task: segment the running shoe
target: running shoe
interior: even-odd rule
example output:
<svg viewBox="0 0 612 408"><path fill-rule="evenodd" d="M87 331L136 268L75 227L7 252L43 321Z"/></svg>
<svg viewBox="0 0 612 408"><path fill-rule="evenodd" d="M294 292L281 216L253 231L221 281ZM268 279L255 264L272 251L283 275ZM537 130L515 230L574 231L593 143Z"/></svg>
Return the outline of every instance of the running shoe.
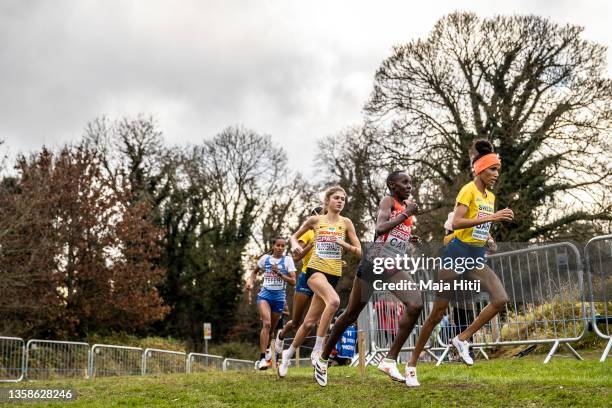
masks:
<svg viewBox="0 0 612 408"><path fill-rule="evenodd" d="M400 372L397 367L396 361L384 358L378 365L378 369L382 371L389 376L392 380L404 382L406 379Z"/></svg>
<svg viewBox="0 0 612 408"><path fill-rule="evenodd" d="M278 357L283 349L284 345L284 340L280 338L281 331L280 329L277 333L277 335L275 341L275 350L278 360Z"/></svg>
<svg viewBox="0 0 612 408"><path fill-rule="evenodd" d="M412 367L406 366L405 369L405 382L408 387L418 387L421 385L420 384L417 379L416 367Z"/></svg>
<svg viewBox="0 0 612 408"><path fill-rule="evenodd" d="M270 361L265 359L266 358L263 358L257 362L256 365L256 369L260 370L264 370L268 369L271 364L271 362Z"/></svg>
<svg viewBox="0 0 612 408"><path fill-rule="evenodd" d="M266 349L265 355L265 359L268 361L270 361L272 357L271 355L271 351L269 347L268 349Z"/></svg>
<svg viewBox="0 0 612 408"><path fill-rule="evenodd" d="M320 359L316 359L314 366L314 377L316 381L321 387L325 387L327 384L327 377L328 361L323 361Z"/></svg>
<svg viewBox="0 0 612 408"><path fill-rule="evenodd" d="M310 357L312 366L315 367L316 363L319 359L322 353L322 351L320 350L313 350Z"/></svg>
<svg viewBox="0 0 612 408"><path fill-rule="evenodd" d="M469 352L470 346L469 342L465 341L460 341L456 335L451 341L453 345L456 349L460 357L466 365L471 366L474 364L473 360Z"/></svg>
<svg viewBox="0 0 612 408"><path fill-rule="evenodd" d="M279 377L283 378L286 377L290 363L289 350L284 350L281 354L281 361L278 367L278 373Z"/></svg>

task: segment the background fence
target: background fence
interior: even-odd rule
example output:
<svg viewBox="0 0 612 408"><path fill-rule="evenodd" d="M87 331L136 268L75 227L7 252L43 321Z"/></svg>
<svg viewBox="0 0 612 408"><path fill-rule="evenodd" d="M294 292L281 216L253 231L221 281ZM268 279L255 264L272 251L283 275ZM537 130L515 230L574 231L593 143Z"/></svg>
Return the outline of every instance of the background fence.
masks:
<svg viewBox="0 0 612 408"><path fill-rule="evenodd" d="M549 361L561 344L565 344L576 357L581 358L569 344L582 338L590 324L598 336L609 341L599 361L605 361L612 346L612 295L612 234L594 238L588 242L582 255L574 244L566 242L536 246L494 254L488 258L488 262L503 284L509 296L509 301L502 312L475 334L471 341L476 350L491 346L548 344L552 347L544 362ZM81 377L119 376L180 373L195 373L210 370L253 370L256 362L205 354L100 344L89 345L89 343L32 339L26 342L22 338L0 337L0 382L17 382L23 380ZM358 318L359 331L366 334L363 350L366 364L376 364L389 349L396 336L404 305L388 292L376 291ZM440 364L448 354L450 339L466 328L490 300L486 293L475 294L471 292L450 302L448 313L429 340L425 352ZM424 309L414 330L402 348L401 358L407 358L406 352L413 350L422 322L431 309L431 303L424 299ZM308 367L310 351L308 347L302 347L300 365ZM428 272L422 271L421 279L429 279Z"/></svg>
<svg viewBox="0 0 612 408"><path fill-rule="evenodd" d="M588 242L585 248L585 254L588 273L590 310L592 319L593 328L597 335L608 341L600 360L601 362L605 361L612 347L612 335L611 331L612 323L612 316L610 312L612 308L612 235L596 237Z"/></svg>
<svg viewBox="0 0 612 408"><path fill-rule="evenodd" d="M142 348L101 344L94 344L91 348L89 368L89 373L90 377L114 376L119 376L140 375L142 372L142 356L143 352Z"/></svg>
<svg viewBox="0 0 612 408"><path fill-rule="evenodd" d="M24 375L25 359L25 344L24 339L12 337L0 337L0 382L20 382Z"/></svg>

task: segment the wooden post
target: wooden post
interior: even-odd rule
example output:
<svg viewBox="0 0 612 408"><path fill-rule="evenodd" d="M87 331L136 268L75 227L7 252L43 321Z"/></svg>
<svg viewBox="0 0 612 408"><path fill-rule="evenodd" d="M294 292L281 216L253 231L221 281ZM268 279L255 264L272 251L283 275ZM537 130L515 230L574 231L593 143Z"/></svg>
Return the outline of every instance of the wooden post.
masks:
<svg viewBox="0 0 612 408"><path fill-rule="evenodd" d="M363 331L359 331L358 334L358 348L359 368L362 380L363 381L365 381L366 368L365 363L365 335Z"/></svg>
<svg viewBox="0 0 612 408"><path fill-rule="evenodd" d="M296 350L295 356L296 362L296 368L300 368L300 348L299 346Z"/></svg>

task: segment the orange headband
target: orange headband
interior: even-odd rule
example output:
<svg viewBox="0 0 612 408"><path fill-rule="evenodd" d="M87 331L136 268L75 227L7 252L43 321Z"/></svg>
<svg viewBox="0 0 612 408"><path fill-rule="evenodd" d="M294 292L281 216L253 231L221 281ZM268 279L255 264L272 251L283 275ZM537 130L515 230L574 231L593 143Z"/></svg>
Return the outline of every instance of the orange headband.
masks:
<svg viewBox="0 0 612 408"><path fill-rule="evenodd" d="M495 165L501 165L501 161L497 153L490 153L480 158L473 164L473 168L475 175L479 175L483 171L488 168Z"/></svg>

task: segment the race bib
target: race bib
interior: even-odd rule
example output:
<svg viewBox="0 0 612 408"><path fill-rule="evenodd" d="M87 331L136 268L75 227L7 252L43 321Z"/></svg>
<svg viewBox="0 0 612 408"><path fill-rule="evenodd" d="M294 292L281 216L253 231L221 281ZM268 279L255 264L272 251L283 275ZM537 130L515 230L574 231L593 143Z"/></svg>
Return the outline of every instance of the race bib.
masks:
<svg viewBox="0 0 612 408"><path fill-rule="evenodd" d="M393 257L397 255L402 255L406 254L407 249L410 237L410 232L401 230L395 227L388 235L385 241L382 249L384 256Z"/></svg>
<svg viewBox="0 0 612 408"><path fill-rule="evenodd" d="M275 274L271 271L265 271L264 276L263 287L270 290L282 290L285 288L285 284L283 280L279 276Z"/></svg>
<svg viewBox="0 0 612 408"><path fill-rule="evenodd" d="M321 242L317 241L316 246L316 253L319 258L324 259L341 259L341 248L339 244L332 242Z"/></svg>
<svg viewBox="0 0 612 408"><path fill-rule="evenodd" d="M491 222L486 222L486 223L478 225L474 227L473 226L472 237L474 240L485 241L488 239L489 232L491 224ZM480 212L477 214L477 218L481 218L491 215L488 213Z"/></svg>
<svg viewBox="0 0 612 408"><path fill-rule="evenodd" d="M322 259L330 259L337 260L341 259L342 252L339 244L334 240L339 239L343 239L343 233L333 228L321 229L317 235L315 248L317 256Z"/></svg>

